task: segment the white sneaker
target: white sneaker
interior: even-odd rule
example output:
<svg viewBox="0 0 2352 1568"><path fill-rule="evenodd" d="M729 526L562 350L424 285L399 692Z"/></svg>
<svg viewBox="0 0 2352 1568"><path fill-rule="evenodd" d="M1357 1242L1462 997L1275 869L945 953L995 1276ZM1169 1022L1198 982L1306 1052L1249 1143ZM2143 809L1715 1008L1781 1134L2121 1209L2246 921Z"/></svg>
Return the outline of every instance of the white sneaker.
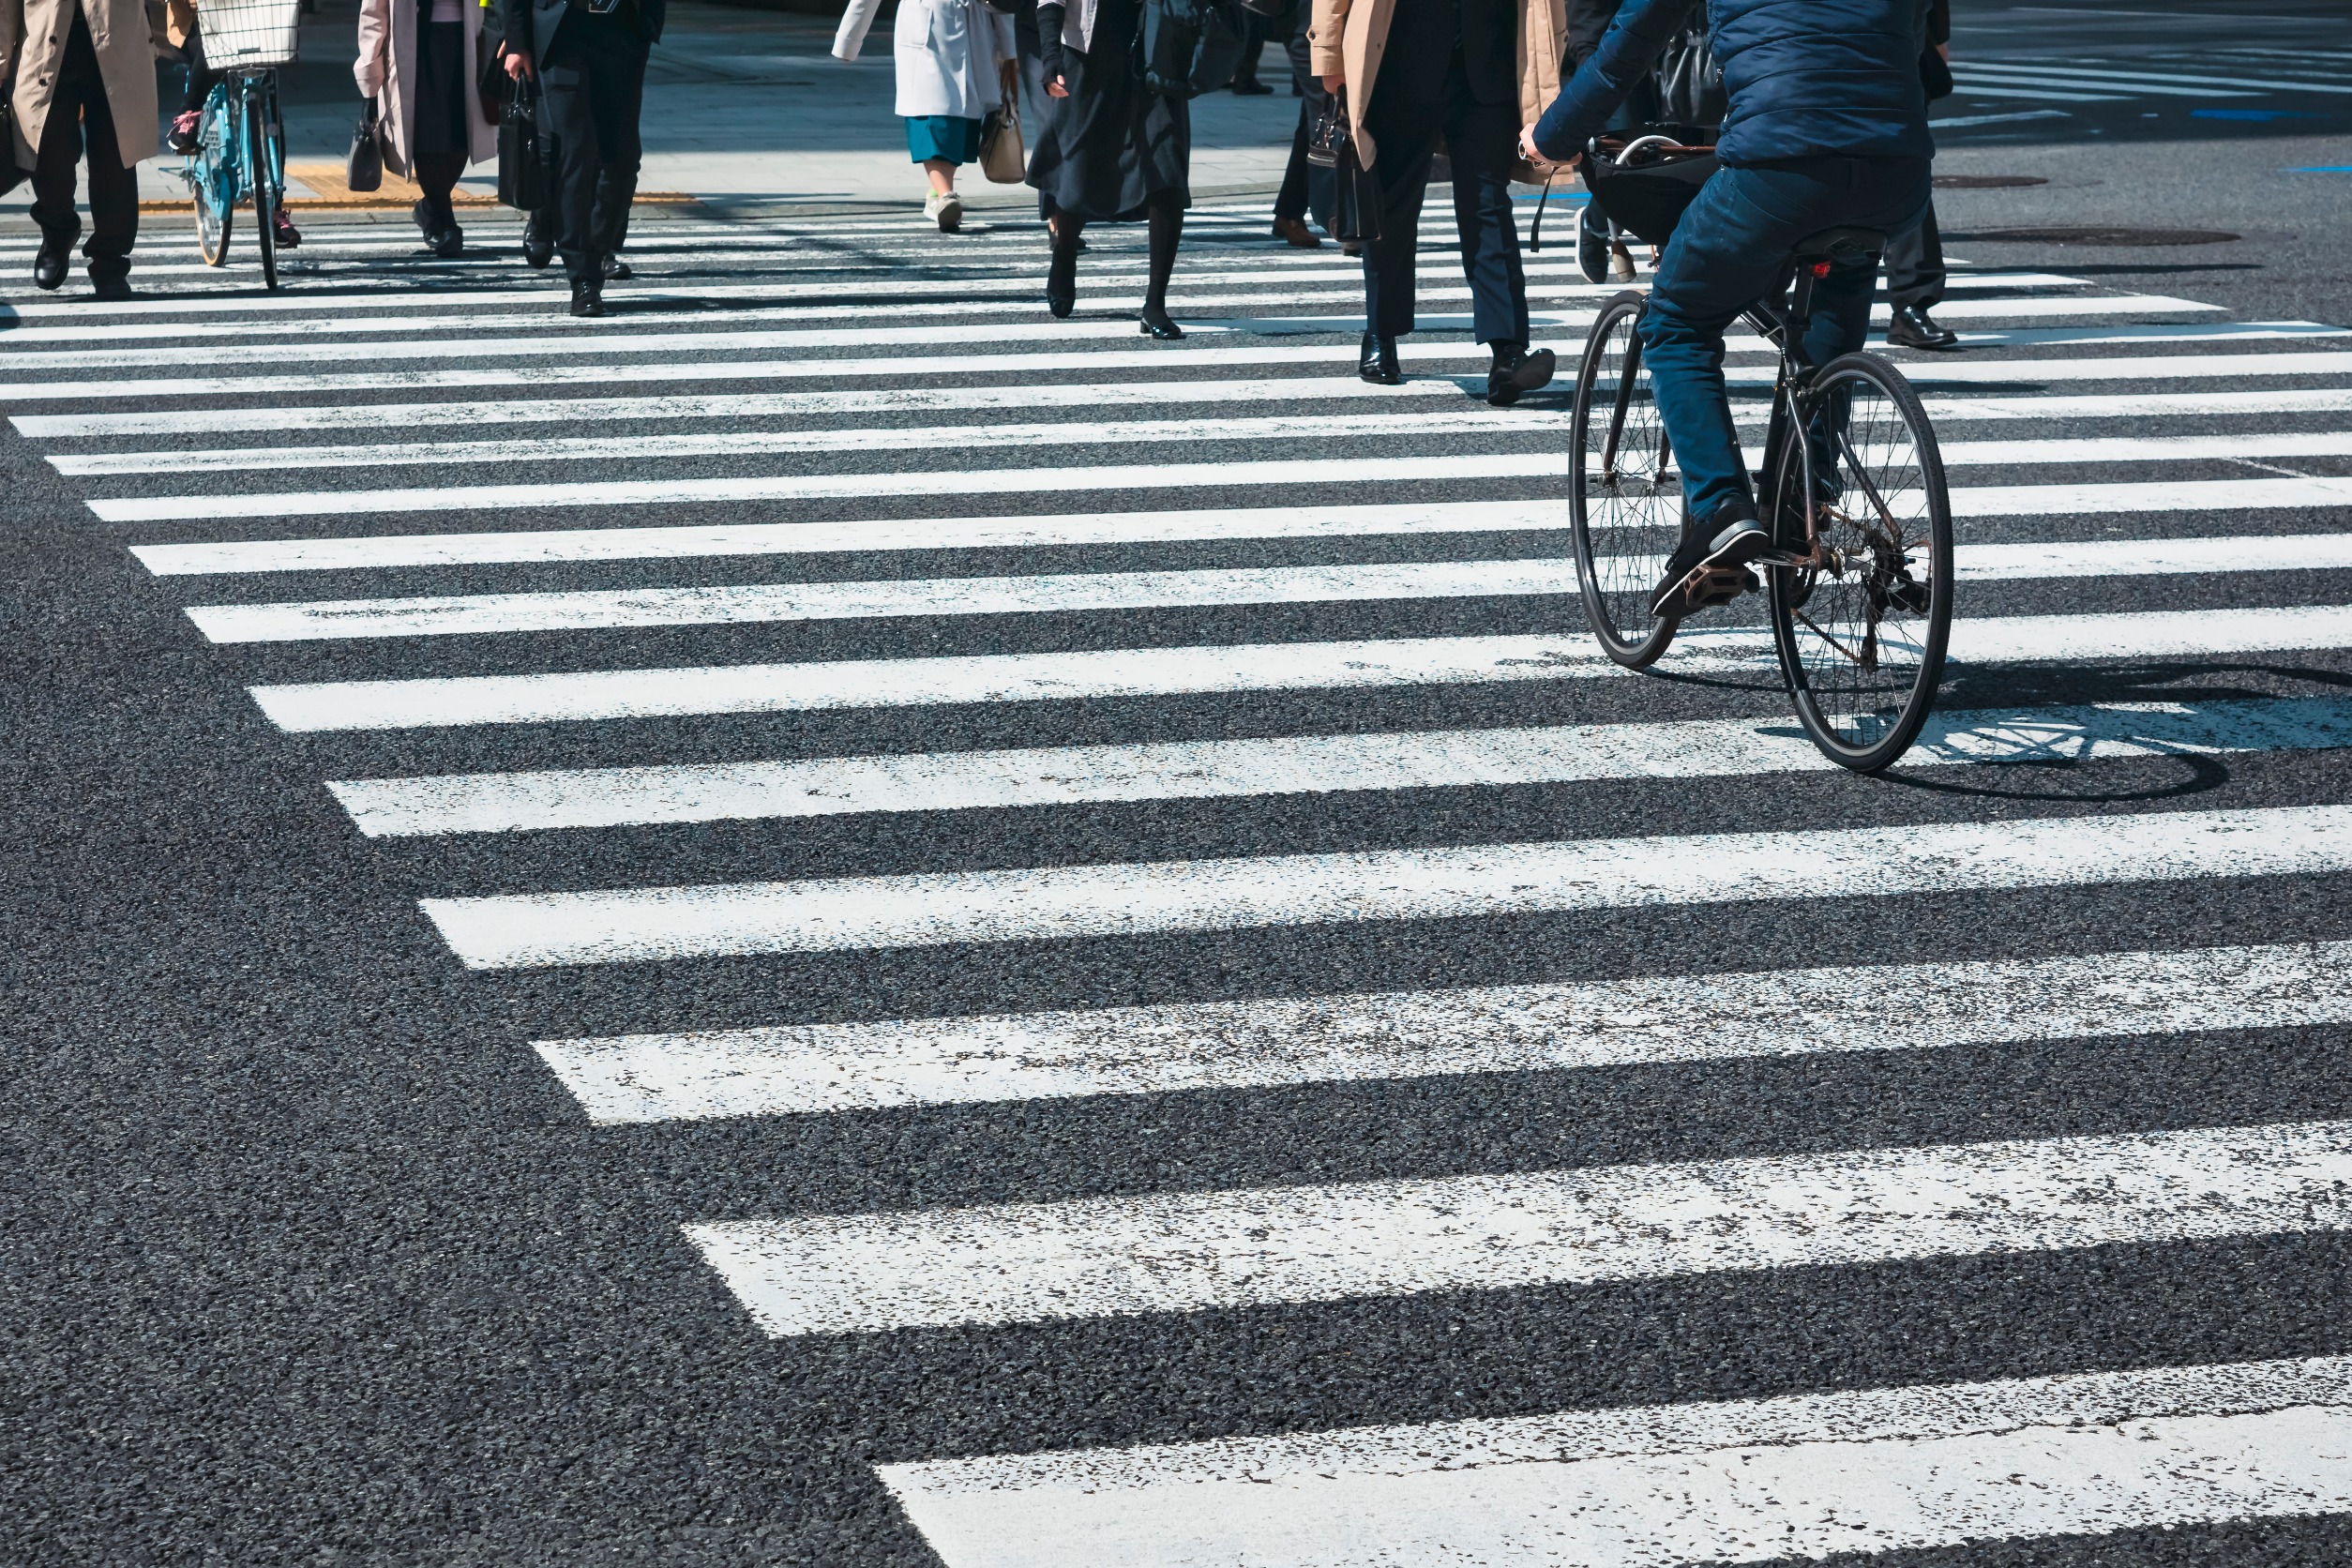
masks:
<svg viewBox="0 0 2352 1568"><path fill-rule="evenodd" d="M958 231L962 214L960 196L955 192L934 192L928 194L923 211L927 219L935 220L940 232L952 234Z"/></svg>

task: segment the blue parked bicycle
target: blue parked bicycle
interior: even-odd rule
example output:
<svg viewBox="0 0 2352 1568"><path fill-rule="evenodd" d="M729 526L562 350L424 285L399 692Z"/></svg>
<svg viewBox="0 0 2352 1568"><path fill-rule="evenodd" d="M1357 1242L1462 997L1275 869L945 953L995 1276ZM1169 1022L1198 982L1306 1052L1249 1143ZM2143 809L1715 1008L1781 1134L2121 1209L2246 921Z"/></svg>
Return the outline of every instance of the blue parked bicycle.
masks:
<svg viewBox="0 0 2352 1568"><path fill-rule="evenodd" d="M201 13L205 65L222 73L204 102L197 131L197 145L178 173L191 186L201 252L207 264L220 266L227 261L235 207L250 203L265 286L278 289L279 219L285 192L284 144L275 70L296 58L300 0L207 0Z"/></svg>

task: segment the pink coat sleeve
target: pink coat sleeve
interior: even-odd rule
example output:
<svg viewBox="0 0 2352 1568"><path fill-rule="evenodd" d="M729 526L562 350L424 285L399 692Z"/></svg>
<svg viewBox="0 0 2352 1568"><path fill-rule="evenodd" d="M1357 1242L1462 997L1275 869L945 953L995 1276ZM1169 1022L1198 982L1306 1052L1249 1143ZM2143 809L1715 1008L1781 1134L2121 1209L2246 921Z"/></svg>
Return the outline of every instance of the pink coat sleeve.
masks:
<svg viewBox="0 0 2352 1568"><path fill-rule="evenodd" d="M362 98L377 98L382 93L387 75L386 48L388 40L390 0L361 0L357 24L357 58L353 71Z"/></svg>

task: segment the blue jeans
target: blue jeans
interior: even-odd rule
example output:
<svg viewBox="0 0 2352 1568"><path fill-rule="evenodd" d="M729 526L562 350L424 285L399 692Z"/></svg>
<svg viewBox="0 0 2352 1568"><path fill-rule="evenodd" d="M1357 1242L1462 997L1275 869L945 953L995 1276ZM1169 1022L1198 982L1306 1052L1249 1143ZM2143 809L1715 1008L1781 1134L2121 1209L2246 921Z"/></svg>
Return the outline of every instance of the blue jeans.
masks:
<svg viewBox="0 0 2352 1568"><path fill-rule="evenodd" d="M1824 228L1854 226L1898 234L1918 224L1931 199L1930 162L1922 158L1824 157L1719 171L1707 181L1676 229L1656 275L1638 329L1658 410L1682 471L1686 515L1707 526L1728 502L1754 504L1722 373L1725 331L1745 308L1783 288L1795 244ZM1876 275L1875 263L1841 263L1816 284L1804 348L1816 365L1864 345Z"/></svg>

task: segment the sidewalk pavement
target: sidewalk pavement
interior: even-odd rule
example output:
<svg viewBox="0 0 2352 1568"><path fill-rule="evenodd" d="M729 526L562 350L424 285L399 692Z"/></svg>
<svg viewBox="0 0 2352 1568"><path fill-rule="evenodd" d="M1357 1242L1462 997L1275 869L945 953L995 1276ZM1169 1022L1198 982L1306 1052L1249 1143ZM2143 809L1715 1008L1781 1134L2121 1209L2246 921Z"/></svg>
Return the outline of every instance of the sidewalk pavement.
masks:
<svg viewBox="0 0 2352 1568"><path fill-rule="evenodd" d="M646 155L640 188L647 200L696 205L715 215L752 216L855 208L900 209L916 223L927 184L907 156L901 122L893 114L894 81L886 19L854 64L831 58L834 20L690 0L672 0L666 35L652 55L642 123ZM347 215L403 220L413 196L389 178L373 199L355 199L344 188L341 171L360 103L350 72L355 51L357 0L323 0L303 24L301 62L280 74L294 209L356 207ZM1193 189L1198 197L1273 189L1280 181L1298 112L1283 51L1267 46L1260 75L1278 89L1272 97L1240 98L1223 91L1194 100ZM167 234L189 208L177 156L162 151L140 168L144 231ZM1034 194L1022 185L989 185L974 167L957 182L969 207L1033 210ZM495 165L472 169L460 188L470 221L515 216L494 206ZM24 184L0 200L0 224L23 228L32 193ZM172 65L161 69L163 121L167 124L182 95L182 69ZM1023 106L1032 144L1041 113Z"/></svg>

